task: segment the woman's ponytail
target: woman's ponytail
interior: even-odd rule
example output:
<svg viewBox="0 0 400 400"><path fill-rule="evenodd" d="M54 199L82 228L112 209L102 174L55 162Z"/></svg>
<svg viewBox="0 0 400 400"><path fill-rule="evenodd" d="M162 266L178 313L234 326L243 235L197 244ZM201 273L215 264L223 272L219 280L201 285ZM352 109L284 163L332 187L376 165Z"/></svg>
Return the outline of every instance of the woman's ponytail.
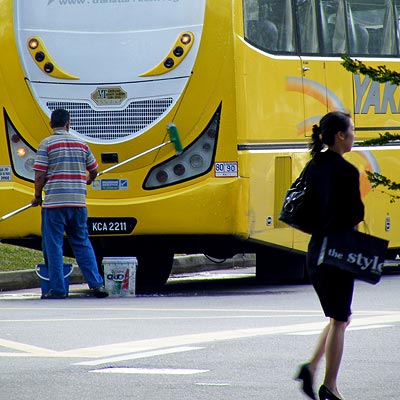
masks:
<svg viewBox="0 0 400 400"><path fill-rule="evenodd" d="M324 146L322 139L321 129L318 125L314 124L312 128L312 132L311 141L309 145L309 147L311 151L311 156L314 157L317 153L321 152Z"/></svg>

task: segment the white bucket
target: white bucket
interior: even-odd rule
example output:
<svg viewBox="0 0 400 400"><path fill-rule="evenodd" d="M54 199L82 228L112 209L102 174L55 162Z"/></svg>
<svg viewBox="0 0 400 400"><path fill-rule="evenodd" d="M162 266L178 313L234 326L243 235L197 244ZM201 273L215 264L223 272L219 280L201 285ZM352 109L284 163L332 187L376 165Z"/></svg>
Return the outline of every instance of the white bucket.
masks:
<svg viewBox="0 0 400 400"><path fill-rule="evenodd" d="M131 297L135 296L136 275L137 261L137 257L104 257L102 262L104 270L104 276L105 288L111 297Z"/></svg>

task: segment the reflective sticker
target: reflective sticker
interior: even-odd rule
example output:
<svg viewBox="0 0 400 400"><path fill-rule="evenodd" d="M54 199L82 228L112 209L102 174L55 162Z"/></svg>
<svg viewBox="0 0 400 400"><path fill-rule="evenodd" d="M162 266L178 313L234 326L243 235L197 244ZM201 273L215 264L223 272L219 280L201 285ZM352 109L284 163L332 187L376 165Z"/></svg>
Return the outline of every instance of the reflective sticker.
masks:
<svg viewBox="0 0 400 400"><path fill-rule="evenodd" d="M11 166L0 166L0 181L11 181L12 179Z"/></svg>
<svg viewBox="0 0 400 400"><path fill-rule="evenodd" d="M238 163L236 162L216 162L214 166L214 169L215 177L237 177L238 175Z"/></svg>
<svg viewBox="0 0 400 400"><path fill-rule="evenodd" d="M96 179L92 184L92 189L95 190L127 190L128 188L128 180L126 179Z"/></svg>

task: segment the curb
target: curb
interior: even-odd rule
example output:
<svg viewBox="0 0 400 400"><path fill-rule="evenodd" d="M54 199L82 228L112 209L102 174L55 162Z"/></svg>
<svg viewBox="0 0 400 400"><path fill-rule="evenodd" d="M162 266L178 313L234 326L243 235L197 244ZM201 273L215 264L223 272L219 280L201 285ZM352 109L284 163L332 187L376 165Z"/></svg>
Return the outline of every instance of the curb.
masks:
<svg viewBox="0 0 400 400"><path fill-rule="evenodd" d="M204 271L209 271L223 269L251 267L255 265L255 254L240 254L225 260L216 259L200 254L195 255L175 256L171 273L171 276L179 274L192 273ZM0 292L7 291L27 289L36 288L40 287L40 281L34 269L27 270L0 272ZM70 283L75 284L86 283L78 267L76 267L70 277Z"/></svg>

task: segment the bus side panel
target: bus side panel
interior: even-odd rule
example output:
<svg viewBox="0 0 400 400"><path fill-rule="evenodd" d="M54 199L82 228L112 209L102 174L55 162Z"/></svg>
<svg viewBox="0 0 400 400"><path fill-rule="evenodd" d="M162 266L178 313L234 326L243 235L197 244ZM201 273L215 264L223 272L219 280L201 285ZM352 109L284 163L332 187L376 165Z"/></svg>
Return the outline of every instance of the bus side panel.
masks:
<svg viewBox="0 0 400 400"><path fill-rule="evenodd" d="M295 176L299 175L303 166L306 161L306 155L299 153L271 153L259 151L244 151L240 153L241 164L246 164L250 175L249 184L249 237L256 241L272 244L298 250L305 250L310 236L294 230L278 220L278 215L283 202L283 196ZM287 164L283 173L280 167L282 167L282 159ZM275 179L278 173L281 179Z"/></svg>
<svg viewBox="0 0 400 400"><path fill-rule="evenodd" d="M299 140L303 138L303 130L297 131L296 123L301 123L304 119L303 99L300 70L301 64L299 58L293 58L282 60L273 59L254 49L239 39L236 39L236 48L237 107L239 111L237 115L238 127L238 143L256 143L270 141ZM296 77L298 84L297 90L291 90L289 77Z"/></svg>

